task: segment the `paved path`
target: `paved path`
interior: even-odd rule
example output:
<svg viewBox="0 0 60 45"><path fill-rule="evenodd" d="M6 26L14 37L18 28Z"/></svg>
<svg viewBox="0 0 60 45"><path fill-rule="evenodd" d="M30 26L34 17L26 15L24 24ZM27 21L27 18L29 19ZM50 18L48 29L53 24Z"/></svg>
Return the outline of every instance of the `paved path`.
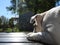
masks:
<svg viewBox="0 0 60 45"><path fill-rule="evenodd" d="M43 45L39 43L35 43L27 40L26 37L26 33L21 32L19 33L0 33L0 45Z"/></svg>

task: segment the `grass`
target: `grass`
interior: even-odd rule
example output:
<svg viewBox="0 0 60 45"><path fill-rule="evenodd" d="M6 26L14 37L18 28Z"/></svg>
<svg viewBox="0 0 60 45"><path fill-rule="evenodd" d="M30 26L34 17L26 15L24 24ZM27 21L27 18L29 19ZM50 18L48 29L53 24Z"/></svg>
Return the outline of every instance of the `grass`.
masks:
<svg viewBox="0 0 60 45"><path fill-rule="evenodd" d="M15 27L14 30L14 32L19 32L19 29Z"/></svg>
<svg viewBox="0 0 60 45"><path fill-rule="evenodd" d="M20 30L16 27L12 28L14 29L10 28L6 28L4 31L5 32L9 32L7 33L12 32L29 32L31 31ZM2 32L3 30L4 29L0 29L0 32Z"/></svg>
<svg viewBox="0 0 60 45"><path fill-rule="evenodd" d="M2 32L2 29L0 29L0 32Z"/></svg>
<svg viewBox="0 0 60 45"><path fill-rule="evenodd" d="M4 31L7 32L12 32L12 29L10 28L8 28Z"/></svg>
<svg viewBox="0 0 60 45"><path fill-rule="evenodd" d="M19 29L16 27L12 28L14 29L10 28L7 28L3 31L6 32L19 32ZM0 29L0 31L1 33L3 29Z"/></svg>
<svg viewBox="0 0 60 45"><path fill-rule="evenodd" d="M13 29L9 28L7 28L6 32L19 32L19 29L15 27Z"/></svg>

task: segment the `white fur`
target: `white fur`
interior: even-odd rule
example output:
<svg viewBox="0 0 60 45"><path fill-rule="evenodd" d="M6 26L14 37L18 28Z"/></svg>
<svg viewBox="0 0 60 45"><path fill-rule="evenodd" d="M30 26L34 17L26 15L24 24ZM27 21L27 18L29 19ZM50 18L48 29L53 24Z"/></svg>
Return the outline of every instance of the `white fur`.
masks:
<svg viewBox="0 0 60 45"><path fill-rule="evenodd" d="M43 24L42 26L43 26L43 27L45 31L48 31L49 33L47 33L45 38L52 40L51 39L56 42L57 45L60 45L60 6L57 7L55 7L45 12L46 13L43 19L43 23L42 24ZM32 33L32 34L30 34L31 37L35 36L37 33ZM36 15L34 16L31 19L34 19ZM40 35L42 35L44 37L44 35L42 35L42 31ZM47 42L52 42L48 40ZM48 36L49 33L50 33L49 37ZM49 38L49 37L52 37L52 38ZM45 40L42 40L46 42ZM38 39L36 38L36 39ZM47 27L47 28L46 27ZM46 29L45 28L46 28ZM46 33L46 32L45 33Z"/></svg>
<svg viewBox="0 0 60 45"><path fill-rule="evenodd" d="M47 29L51 34L52 36L55 40L58 45L60 45L60 6L53 8L47 11L46 14L43 19L43 27L47 27L48 24L49 26ZM52 25L50 25L50 24L51 24Z"/></svg>

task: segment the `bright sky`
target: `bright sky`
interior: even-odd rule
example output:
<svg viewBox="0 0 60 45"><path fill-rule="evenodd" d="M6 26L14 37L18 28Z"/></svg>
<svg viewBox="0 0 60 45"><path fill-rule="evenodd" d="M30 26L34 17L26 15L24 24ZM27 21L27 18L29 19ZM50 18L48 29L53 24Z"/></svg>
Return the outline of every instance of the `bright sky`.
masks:
<svg viewBox="0 0 60 45"><path fill-rule="evenodd" d="M0 0L0 16L2 16L2 15L9 19L12 17L14 17L16 16L9 11L7 11L6 7L11 5L10 0Z"/></svg>
<svg viewBox="0 0 60 45"><path fill-rule="evenodd" d="M2 16L2 15L8 18L9 20L11 17L15 17L16 16L9 11L7 11L6 7L11 5L10 0L0 0L0 16ZM55 5L58 6L58 4ZM60 2L59 3L60 5Z"/></svg>

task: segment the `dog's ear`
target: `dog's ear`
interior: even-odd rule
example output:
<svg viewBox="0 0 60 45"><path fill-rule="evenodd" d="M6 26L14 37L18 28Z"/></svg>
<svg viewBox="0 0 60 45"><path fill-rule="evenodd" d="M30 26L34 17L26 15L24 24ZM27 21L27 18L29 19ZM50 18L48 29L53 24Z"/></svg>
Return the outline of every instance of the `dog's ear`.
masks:
<svg viewBox="0 0 60 45"><path fill-rule="evenodd" d="M38 15L35 17L37 22L38 23L42 24L43 16L39 15Z"/></svg>
<svg viewBox="0 0 60 45"><path fill-rule="evenodd" d="M39 15L37 15L36 17L37 21L39 18L39 21L41 21L43 17Z"/></svg>
<svg viewBox="0 0 60 45"><path fill-rule="evenodd" d="M34 23L32 24L35 26L40 25L38 24L42 25L42 22L43 16L40 15L36 15L33 20Z"/></svg>
<svg viewBox="0 0 60 45"><path fill-rule="evenodd" d="M44 31L42 25L43 16L39 15L38 14L35 18L36 21L35 22L36 27L35 28L36 32L40 32Z"/></svg>

